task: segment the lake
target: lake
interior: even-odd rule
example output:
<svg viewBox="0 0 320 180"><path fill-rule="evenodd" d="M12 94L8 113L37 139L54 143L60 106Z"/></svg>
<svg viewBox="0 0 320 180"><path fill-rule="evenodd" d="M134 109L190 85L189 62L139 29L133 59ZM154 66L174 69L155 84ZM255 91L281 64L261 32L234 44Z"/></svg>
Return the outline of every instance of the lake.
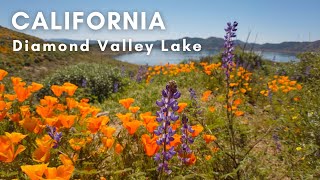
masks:
<svg viewBox="0 0 320 180"><path fill-rule="evenodd" d="M139 52L126 54L118 56L115 57L115 59L126 62L143 65L147 64L150 65L156 65L169 63L172 64L177 64L184 60L194 59L195 60L199 60L200 58L212 55L215 55L219 53L219 51L211 50L203 50L200 52L163 52L159 49L153 49L150 55L146 55L146 52ZM292 54L281 53L275 52L256 52L257 54L261 54L263 58L271 60L278 62L287 62L293 60L297 60L296 56Z"/></svg>

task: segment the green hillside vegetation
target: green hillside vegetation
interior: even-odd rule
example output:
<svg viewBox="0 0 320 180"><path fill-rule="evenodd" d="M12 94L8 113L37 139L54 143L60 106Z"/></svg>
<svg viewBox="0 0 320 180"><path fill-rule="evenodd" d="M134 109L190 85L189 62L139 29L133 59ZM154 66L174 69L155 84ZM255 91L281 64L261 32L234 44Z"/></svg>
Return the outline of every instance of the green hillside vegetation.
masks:
<svg viewBox="0 0 320 180"><path fill-rule="evenodd" d="M44 43L45 41L35 37L21 33L13 31L7 28L0 26L0 68L5 69L14 75L21 75L27 78L27 80L39 80L45 75L58 69L69 65L76 64L81 62L94 63L98 63L117 66L119 67L123 65L132 70L135 71L137 70L137 66L132 64L116 61L112 57L118 54L115 52L107 51L103 52L99 51L97 46L93 46L89 52L58 52L60 51L52 52L35 52L31 51L25 52L24 51L14 52L12 50L12 40L16 39L21 40L29 40L29 45L33 43Z"/></svg>

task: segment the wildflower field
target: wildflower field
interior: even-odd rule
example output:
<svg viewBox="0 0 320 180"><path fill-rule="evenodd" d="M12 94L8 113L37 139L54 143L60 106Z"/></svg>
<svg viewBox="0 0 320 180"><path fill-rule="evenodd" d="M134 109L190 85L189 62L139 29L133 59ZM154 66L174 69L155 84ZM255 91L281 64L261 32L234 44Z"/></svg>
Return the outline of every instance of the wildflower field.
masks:
<svg viewBox="0 0 320 180"><path fill-rule="evenodd" d="M109 66L93 63L84 63L60 69L44 77L38 82L29 82L20 77L10 75L7 69L0 69L0 179L164 179L320 179L320 173L320 72L320 54L315 52L299 54L300 62L278 63L263 60L256 55L237 48L234 43L238 22L227 23L224 49L219 55L203 59L199 62L195 61L177 64L169 64L153 66L140 66L136 71L126 70L125 66Z"/></svg>

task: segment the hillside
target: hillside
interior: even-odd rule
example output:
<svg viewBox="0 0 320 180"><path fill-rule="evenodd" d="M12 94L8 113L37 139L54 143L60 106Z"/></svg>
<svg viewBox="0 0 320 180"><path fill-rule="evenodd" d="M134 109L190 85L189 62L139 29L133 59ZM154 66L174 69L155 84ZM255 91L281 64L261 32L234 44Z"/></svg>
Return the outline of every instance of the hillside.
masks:
<svg viewBox="0 0 320 180"><path fill-rule="evenodd" d="M104 65L104 63L119 66L125 65L131 69L136 70L138 66L118 61L111 58L118 53L104 51L106 52L102 52L93 47L91 51L86 53L82 52L58 52L60 51L52 52L35 52L31 51L25 52L24 51L14 52L12 50L12 40L16 39L29 41L29 45L33 43L43 43L48 41L40 39L39 38L22 33L17 32L4 27L0 26L0 69L5 69L13 74L21 75L25 75L27 78L27 80L36 80L45 74L47 74L67 65L76 64L80 62L98 62Z"/></svg>

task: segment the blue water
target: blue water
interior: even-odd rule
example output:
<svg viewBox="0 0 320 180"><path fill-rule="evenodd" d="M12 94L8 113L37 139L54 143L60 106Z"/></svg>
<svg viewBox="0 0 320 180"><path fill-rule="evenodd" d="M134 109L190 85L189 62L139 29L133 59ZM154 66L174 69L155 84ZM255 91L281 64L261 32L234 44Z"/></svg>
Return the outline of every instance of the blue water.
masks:
<svg viewBox="0 0 320 180"><path fill-rule="evenodd" d="M143 65L147 64L152 65L167 64L165 63L175 64L179 63L184 60L190 60L188 59L198 60L203 57L209 56L211 55L215 55L219 53L218 51L213 51L203 50L200 52L163 52L159 49L153 49L150 55L148 56L145 52L141 52L126 54L114 57L118 60L131 63ZM257 53L262 55L263 58L271 60L278 62L288 62L292 60L296 60L297 58L293 55L283 53L269 52L257 52Z"/></svg>

